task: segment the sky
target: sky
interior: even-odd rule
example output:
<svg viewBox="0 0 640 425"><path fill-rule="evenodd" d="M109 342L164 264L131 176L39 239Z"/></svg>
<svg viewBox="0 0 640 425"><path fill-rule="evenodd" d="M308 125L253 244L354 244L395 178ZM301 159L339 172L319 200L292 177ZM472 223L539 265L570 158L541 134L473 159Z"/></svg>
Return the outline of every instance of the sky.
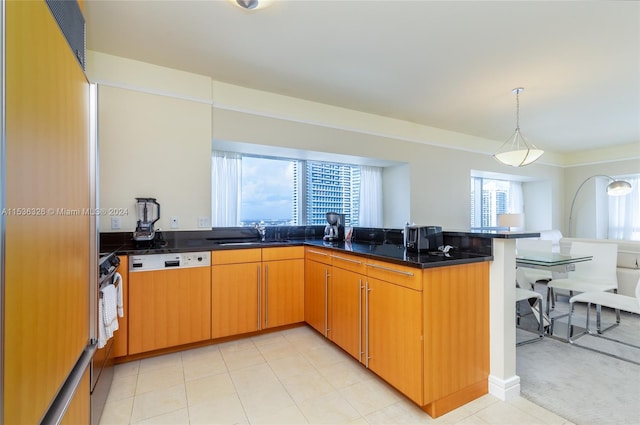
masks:
<svg viewBox="0 0 640 425"><path fill-rule="evenodd" d="M290 218L292 214L293 172L293 161L287 161L243 156L242 163L242 197L241 220L259 219L275 219Z"/></svg>

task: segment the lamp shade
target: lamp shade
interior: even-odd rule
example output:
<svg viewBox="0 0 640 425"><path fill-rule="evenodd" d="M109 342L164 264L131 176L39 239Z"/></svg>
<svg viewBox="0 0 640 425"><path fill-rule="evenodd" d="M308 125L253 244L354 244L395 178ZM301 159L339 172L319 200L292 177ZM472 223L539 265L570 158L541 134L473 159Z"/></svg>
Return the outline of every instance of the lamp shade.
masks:
<svg viewBox="0 0 640 425"><path fill-rule="evenodd" d="M497 219L498 227L510 227L508 228L517 227L522 227L524 224L524 215L519 213L513 213L511 214L498 214Z"/></svg>
<svg viewBox="0 0 640 425"><path fill-rule="evenodd" d="M622 196L626 195L630 193L632 189L632 185L628 182L623 180L613 180L607 187L607 194L610 196Z"/></svg>

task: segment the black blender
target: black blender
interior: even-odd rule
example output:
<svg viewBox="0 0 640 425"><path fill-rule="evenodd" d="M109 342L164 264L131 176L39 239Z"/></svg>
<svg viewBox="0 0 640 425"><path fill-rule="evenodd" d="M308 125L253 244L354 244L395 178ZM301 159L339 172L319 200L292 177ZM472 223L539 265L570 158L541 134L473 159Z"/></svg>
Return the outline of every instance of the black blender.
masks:
<svg viewBox="0 0 640 425"><path fill-rule="evenodd" d="M135 198L137 202L136 208L137 210L137 224L136 229L133 234L133 240L140 242L146 242L153 241L155 236L154 224L160 219L160 204L156 202L156 198Z"/></svg>

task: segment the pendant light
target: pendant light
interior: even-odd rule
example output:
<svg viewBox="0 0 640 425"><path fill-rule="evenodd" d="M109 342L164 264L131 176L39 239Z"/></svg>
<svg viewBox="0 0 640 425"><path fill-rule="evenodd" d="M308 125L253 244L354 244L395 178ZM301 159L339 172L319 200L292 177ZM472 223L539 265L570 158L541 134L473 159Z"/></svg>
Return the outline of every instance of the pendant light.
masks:
<svg viewBox="0 0 640 425"><path fill-rule="evenodd" d="M519 118L519 94L524 91L524 88L520 87L512 90L516 97L517 110L516 111L516 127L515 132L501 147L493 156L498 161L503 164L514 167L518 167L528 165L537 160L545 152L534 145L529 143L526 138L520 133Z"/></svg>
<svg viewBox="0 0 640 425"><path fill-rule="evenodd" d="M245 10L252 11L265 8L271 4L273 0L230 0L237 6Z"/></svg>
<svg viewBox="0 0 640 425"><path fill-rule="evenodd" d="M241 7L245 9L253 9L257 7L259 2L257 1L259 0L236 0L236 3Z"/></svg>

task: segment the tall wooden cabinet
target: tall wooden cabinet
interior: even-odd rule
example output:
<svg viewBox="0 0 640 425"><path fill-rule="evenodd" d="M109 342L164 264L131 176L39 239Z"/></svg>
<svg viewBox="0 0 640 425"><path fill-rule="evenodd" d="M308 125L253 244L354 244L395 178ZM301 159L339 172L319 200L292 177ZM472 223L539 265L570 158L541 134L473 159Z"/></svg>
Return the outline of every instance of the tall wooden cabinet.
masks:
<svg viewBox="0 0 640 425"><path fill-rule="evenodd" d="M3 1L5 57L3 62L5 77L4 102L6 149L1 167L6 178L1 182L5 196L3 207L4 230L3 309L3 416L0 421L6 424L38 423L79 358L89 339L90 215L73 212L90 208L89 155L89 85L82 69L44 1ZM82 379L67 414L88 424L89 388L88 379Z"/></svg>

